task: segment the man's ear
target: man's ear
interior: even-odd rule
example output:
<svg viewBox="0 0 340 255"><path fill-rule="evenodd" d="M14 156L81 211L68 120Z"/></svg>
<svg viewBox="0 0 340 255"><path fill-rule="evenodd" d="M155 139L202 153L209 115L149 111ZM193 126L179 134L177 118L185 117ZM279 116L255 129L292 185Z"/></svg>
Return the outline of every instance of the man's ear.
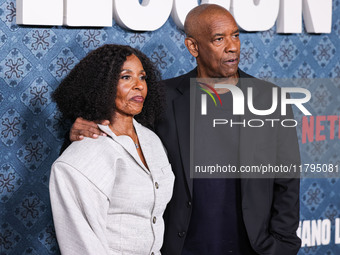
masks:
<svg viewBox="0 0 340 255"><path fill-rule="evenodd" d="M185 44L190 53L193 57L197 58L199 54L198 50L198 46L197 42L194 38L190 37L186 37L185 40Z"/></svg>

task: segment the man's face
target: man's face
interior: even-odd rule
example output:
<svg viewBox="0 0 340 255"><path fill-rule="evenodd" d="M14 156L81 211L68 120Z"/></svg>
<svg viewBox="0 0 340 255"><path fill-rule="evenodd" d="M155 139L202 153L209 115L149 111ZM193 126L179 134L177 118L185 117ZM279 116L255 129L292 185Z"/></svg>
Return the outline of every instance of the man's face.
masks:
<svg viewBox="0 0 340 255"><path fill-rule="evenodd" d="M217 78L227 78L225 77L235 78L238 76L237 72L240 56L240 49L239 30L233 17L227 12L219 12L215 13L203 15L200 23L202 26L199 27L198 34L196 38L198 49L197 63L198 65L198 72L200 77Z"/></svg>

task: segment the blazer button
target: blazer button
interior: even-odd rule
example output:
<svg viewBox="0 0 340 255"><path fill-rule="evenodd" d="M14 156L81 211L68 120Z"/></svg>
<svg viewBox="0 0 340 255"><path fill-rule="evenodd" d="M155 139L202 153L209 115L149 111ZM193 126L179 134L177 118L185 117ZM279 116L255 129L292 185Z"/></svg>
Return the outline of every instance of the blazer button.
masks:
<svg viewBox="0 0 340 255"><path fill-rule="evenodd" d="M158 182L155 182L155 186L157 190L159 187L159 186Z"/></svg>
<svg viewBox="0 0 340 255"><path fill-rule="evenodd" d="M191 208L192 204L192 202L190 201L187 202L187 207L190 208Z"/></svg>
<svg viewBox="0 0 340 255"><path fill-rule="evenodd" d="M185 236L186 232L184 231L180 232L178 232L178 236L181 238Z"/></svg>
<svg viewBox="0 0 340 255"><path fill-rule="evenodd" d="M153 220L154 225L155 224L157 219L156 218L154 215Z"/></svg>

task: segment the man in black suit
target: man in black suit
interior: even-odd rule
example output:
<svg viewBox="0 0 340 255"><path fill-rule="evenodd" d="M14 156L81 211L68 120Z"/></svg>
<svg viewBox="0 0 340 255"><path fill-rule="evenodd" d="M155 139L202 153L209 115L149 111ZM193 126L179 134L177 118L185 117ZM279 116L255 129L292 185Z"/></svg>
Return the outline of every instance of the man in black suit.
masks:
<svg viewBox="0 0 340 255"><path fill-rule="evenodd" d="M190 138L190 122L190 78L220 78L227 83L238 86L245 94L249 86L253 88L254 105L262 109L269 109L272 101L271 89L276 86L256 79L238 69L240 50L239 30L233 17L228 11L217 5L204 4L193 9L186 18L185 29L187 36L185 44L189 51L197 59L197 68L187 74L165 81L167 92L167 105L165 117L156 124L156 131L165 145L176 178L173 196L164 215L166 225L162 255L245 254L291 255L299 252L300 240L296 235L299 218L299 178L284 178L196 179L190 178L189 162L190 154L189 136ZM218 149L223 152L218 159L239 166L244 165L248 166L262 164L281 165L300 164L299 152L295 128L285 128L277 124L275 127L252 128L248 127L230 128L227 132L216 134L207 130L209 138L226 142ZM78 140L83 136L96 136L100 134L95 125L79 118L73 126L70 136L71 140ZM244 115L244 119L261 118L246 110ZM282 119L279 109L270 115L271 119ZM287 107L287 118L293 119L292 108ZM218 93L227 97L230 93L221 88ZM242 82L243 78L247 78L247 82Z"/></svg>

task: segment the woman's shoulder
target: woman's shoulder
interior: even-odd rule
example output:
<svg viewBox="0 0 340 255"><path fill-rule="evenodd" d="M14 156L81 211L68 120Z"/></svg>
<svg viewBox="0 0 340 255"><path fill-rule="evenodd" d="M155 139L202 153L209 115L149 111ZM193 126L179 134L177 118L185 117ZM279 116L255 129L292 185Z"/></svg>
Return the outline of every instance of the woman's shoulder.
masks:
<svg viewBox="0 0 340 255"><path fill-rule="evenodd" d="M85 137L83 140L74 142L69 146L55 162L56 163L61 162L66 164L78 170L78 171L85 172L89 169L94 168L98 169L98 165L103 168L107 167L112 166L116 159L119 154L115 149L115 145L109 137L100 136L96 139L88 138Z"/></svg>
<svg viewBox="0 0 340 255"><path fill-rule="evenodd" d="M63 171L67 169L71 172L75 171L78 172L101 190L104 190L111 185L115 178L115 171L111 171L117 159L117 154L114 148L114 144L110 143L109 137L98 137L97 139L85 138L83 140L72 143L53 164L52 171L59 169ZM107 182L110 182L108 186Z"/></svg>
<svg viewBox="0 0 340 255"><path fill-rule="evenodd" d="M64 151L58 159L65 161L74 161L75 159L90 160L100 155L110 147L111 149L112 145L110 143L109 139L110 138L101 136L96 139L84 137L84 139L79 141L72 142L70 146Z"/></svg>

